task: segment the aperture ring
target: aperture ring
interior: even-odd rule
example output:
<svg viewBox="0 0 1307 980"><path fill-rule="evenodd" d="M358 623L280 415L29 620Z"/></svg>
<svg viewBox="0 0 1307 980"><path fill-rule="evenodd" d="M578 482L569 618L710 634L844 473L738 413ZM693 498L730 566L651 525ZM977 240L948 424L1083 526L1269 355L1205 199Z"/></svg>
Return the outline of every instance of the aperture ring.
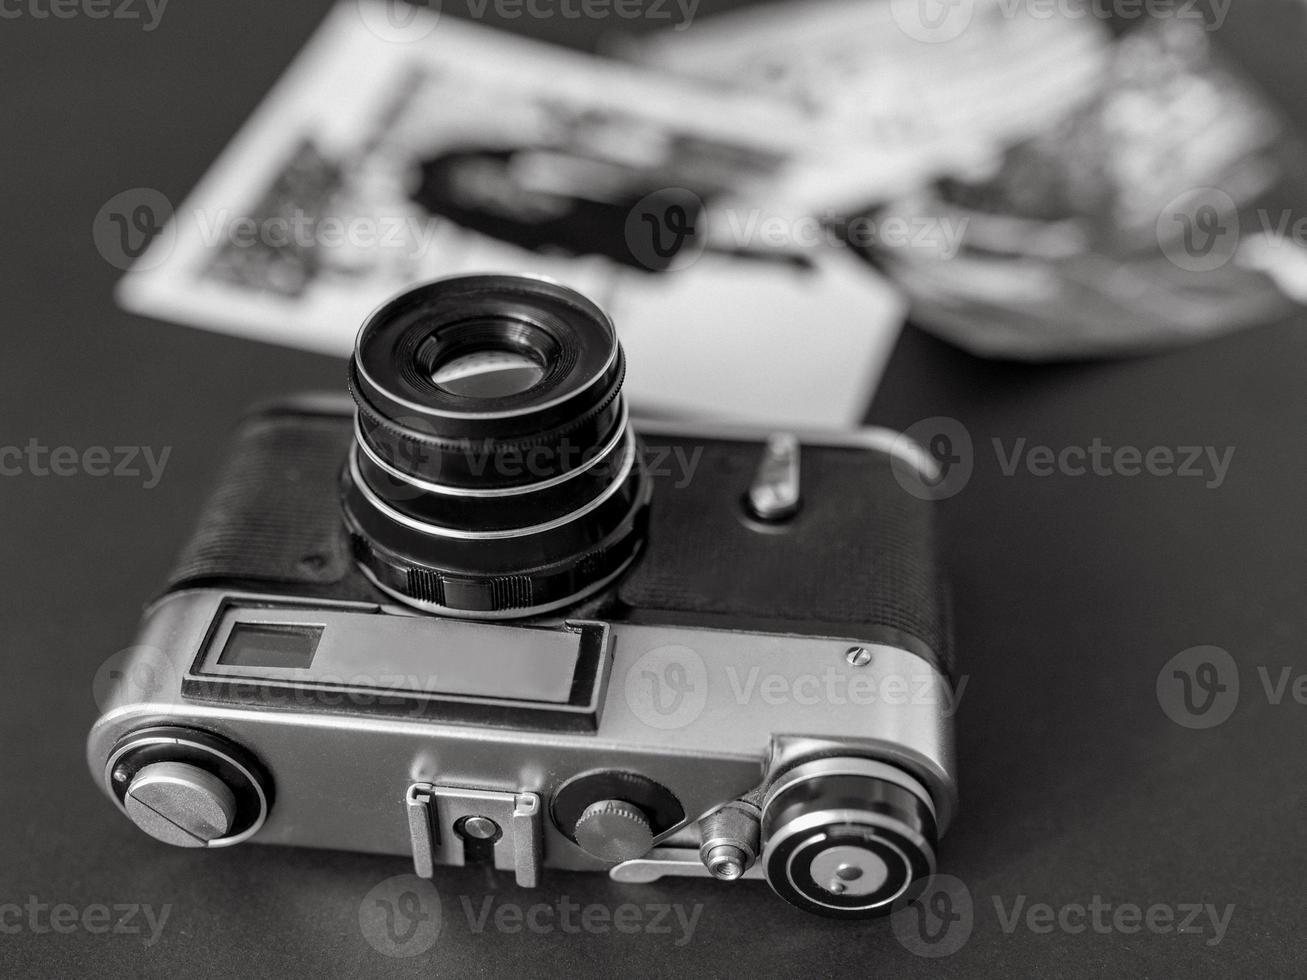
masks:
<svg viewBox="0 0 1307 980"><path fill-rule="evenodd" d="M499 489L524 485L567 472L568 451L577 447L590 446L607 441L626 420L625 406L619 400L621 383L625 373L625 362L619 358L617 377L603 400L575 419L546 431L481 439L462 437L450 438L402 427L379 413L355 385L351 366L351 388L357 408L357 425L360 436L383 463L408 476L447 487L474 489ZM551 462L548 451L540 473L530 473L519 480L503 476L509 468L504 460L542 450L557 450Z"/></svg>
<svg viewBox="0 0 1307 980"><path fill-rule="evenodd" d="M393 466L382 457L364 435L356 411L354 425L356 446L380 469L396 480L428 493L480 499L495 497L512 497L548 490L580 477L608 460L629 438L629 412L624 401L620 403L618 419L607 442L580 465L533 483L491 488L454 486L426 480Z"/></svg>

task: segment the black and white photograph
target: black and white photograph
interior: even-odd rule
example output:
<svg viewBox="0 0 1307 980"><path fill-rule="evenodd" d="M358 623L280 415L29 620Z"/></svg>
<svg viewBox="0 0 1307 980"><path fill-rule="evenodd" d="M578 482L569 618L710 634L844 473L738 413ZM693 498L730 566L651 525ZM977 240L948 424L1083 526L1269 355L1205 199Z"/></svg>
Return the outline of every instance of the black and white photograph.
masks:
<svg viewBox="0 0 1307 980"><path fill-rule="evenodd" d="M191 0L0 0L4 351L0 363L0 978L401 977L1262 978L1307 976L1307 500L1307 384L1307 0Z"/></svg>

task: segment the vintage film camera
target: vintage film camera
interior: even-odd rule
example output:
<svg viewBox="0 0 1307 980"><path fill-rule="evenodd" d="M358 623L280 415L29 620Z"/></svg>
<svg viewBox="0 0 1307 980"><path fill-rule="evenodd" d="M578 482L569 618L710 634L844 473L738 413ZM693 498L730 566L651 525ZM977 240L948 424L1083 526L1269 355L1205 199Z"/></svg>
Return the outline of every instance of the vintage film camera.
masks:
<svg viewBox="0 0 1307 980"><path fill-rule="evenodd" d="M486 862L536 886L545 868L605 871L622 882L674 875L766 879L778 894L806 910L849 919L882 913L934 870L937 841L956 810L948 638L927 493L931 457L890 432L776 433L630 422L621 389L626 364L612 323L583 296L546 280L486 274L422 284L385 304L362 327L348 374L353 400L313 395L256 411L241 426L224 472L165 593L146 610L137 642L112 669L88 748L90 770L119 808L145 832L172 845L218 848L247 841L411 855L421 876L445 865Z"/></svg>

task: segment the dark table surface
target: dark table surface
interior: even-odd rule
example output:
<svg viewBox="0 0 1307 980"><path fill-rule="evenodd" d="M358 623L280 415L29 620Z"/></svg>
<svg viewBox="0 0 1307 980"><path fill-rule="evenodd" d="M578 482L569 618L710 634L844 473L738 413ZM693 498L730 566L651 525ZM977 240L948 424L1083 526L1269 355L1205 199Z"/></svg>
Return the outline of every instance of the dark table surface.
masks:
<svg viewBox="0 0 1307 980"><path fill-rule="evenodd" d="M233 0L171 7L154 33L131 21L23 17L0 22L0 118L2 125L0 444L172 447L164 478L149 491L134 479L6 477L0 483L0 976L330 975L686 975L1109 976L1301 975L1307 956L1301 913L1307 874L1305 706L1273 691L1283 673L1307 672L1307 458L1300 435L1307 412L1307 319L1301 316L1174 353L1121 362L1041 368L984 363L909 328L869 416L898 428L935 415L960 420L975 444L975 470L966 489L942 503L965 692L958 718L962 813L943 845L941 869L961 880L971 900L970 935L952 956L931 958L909 952L886 920L846 927L798 913L759 886L720 886L692 879L622 887L601 876L557 874L531 894L478 870L441 872L442 932L427 954L387 960L361 934L358 908L373 887L410 869L406 860L253 846L200 854L157 846L117 815L88 777L82 740L96 713L91 679L106 657L130 641L141 603L161 581L210 484L227 431L246 403L290 390L341 386L341 362L145 320L116 310L110 294L118 273L95 253L90 223L104 201L126 188L152 187L180 200L307 37L327 4ZM1006 476L991 442L1030 444L1235 447L1224 482L1180 477ZM1176 653L1209 644L1230 652L1242 687L1226 721L1202 731L1178 725L1158 704L1157 675ZM1287 102L1303 82L1301 23L1284 3L1264 15L1231 19L1222 35ZM537 916L549 931L475 929L483 905L554 903L563 898L598 911L579 935ZM672 905L671 932L620 933L595 926L624 903ZM51 926L49 908L65 904L92 916L66 933ZM124 922L123 904L169 915L153 943L143 912ZM1218 936L1205 910L1180 932L1190 904L1230 915ZM537 33L588 43L572 23L548 23ZM698 919L688 942L674 910Z"/></svg>

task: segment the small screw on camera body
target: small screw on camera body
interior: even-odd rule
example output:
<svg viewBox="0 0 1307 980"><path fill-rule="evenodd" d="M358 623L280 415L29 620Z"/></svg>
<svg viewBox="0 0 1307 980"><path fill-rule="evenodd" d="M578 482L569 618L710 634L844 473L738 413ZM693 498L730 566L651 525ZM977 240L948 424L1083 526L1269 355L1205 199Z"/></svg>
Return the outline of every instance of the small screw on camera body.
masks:
<svg viewBox="0 0 1307 980"><path fill-rule="evenodd" d="M852 646L846 652L845 657L846 661L850 666L859 667L865 666L871 662L872 658L872 654L870 650L862 646Z"/></svg>

